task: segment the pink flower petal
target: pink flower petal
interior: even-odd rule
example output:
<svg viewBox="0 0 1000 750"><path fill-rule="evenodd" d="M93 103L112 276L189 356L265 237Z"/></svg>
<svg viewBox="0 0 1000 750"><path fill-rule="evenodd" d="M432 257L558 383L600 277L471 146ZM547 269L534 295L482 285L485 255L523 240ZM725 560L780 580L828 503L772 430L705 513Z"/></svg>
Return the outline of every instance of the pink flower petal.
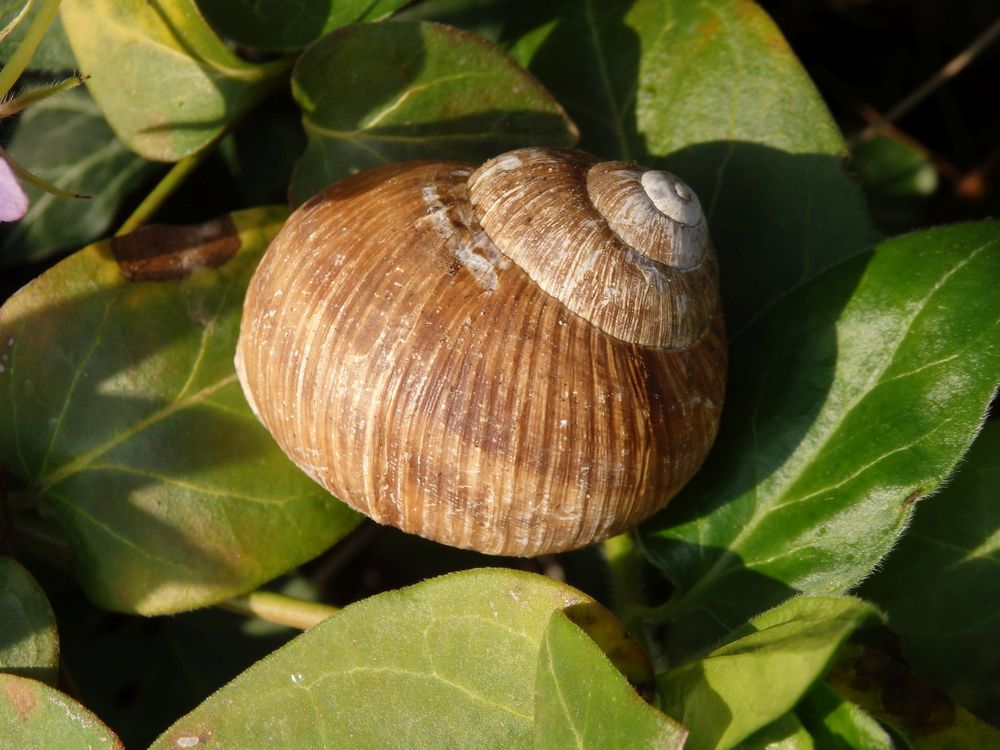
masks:
<svg viewBox="0 0 1000 750"><path fill-rule="evenodd" d="M28 209L28 199L9 165L4 159L0 159L0 222L8 222L20 220L26 213Z"/></svg>

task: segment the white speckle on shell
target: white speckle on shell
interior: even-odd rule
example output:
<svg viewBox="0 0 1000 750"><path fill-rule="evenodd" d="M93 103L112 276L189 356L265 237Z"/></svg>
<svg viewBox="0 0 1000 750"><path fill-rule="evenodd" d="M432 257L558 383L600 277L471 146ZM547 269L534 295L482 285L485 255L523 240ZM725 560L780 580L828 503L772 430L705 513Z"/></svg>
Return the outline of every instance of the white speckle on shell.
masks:
<svg viewBox="0 0 1000 750"><path fill-rule="evenodd" d="M670 172L653 170L642 173L641 179L642 187L655 207L666 216L687 226L695 226L703 221L704 216L700 202L692 190L681 180Z"/></svg>
<svg viewBox="0 0 1000 750"><path fill-rule="evenodd" d="M470 246L468 242L468 226L456 226L443 196L439 193L436 185L432 184L422 187L422 196L427 212L423 220L428 221L441 238L445 246L462 265L480 284L486 292L493 292L498 284L497 269L504 270L509 266L509 261L494 245L484 231L478 230L475 235L475 243Z"/></svg>

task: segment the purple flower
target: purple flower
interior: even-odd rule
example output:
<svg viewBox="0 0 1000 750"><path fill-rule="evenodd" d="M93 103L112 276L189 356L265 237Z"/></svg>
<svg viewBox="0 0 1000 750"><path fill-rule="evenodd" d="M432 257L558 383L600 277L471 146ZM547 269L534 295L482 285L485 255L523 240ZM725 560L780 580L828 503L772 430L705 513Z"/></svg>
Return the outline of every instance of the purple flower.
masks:
<svg viewBox="0 0 1000 750"><path fill-rule="evenodd" d="M0 222L8 222L20 220L26 213L28 209L28 199L9 164L4 159L0 158Z"/></svg>

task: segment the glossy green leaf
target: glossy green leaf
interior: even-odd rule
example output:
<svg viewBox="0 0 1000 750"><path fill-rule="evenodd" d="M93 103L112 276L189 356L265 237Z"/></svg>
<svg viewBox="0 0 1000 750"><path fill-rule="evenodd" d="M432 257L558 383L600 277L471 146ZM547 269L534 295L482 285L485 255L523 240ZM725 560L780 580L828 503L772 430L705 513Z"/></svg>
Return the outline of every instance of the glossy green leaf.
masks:
<svg viewBox="0 0 1000 750"><path fill-rule="evenodd" d="M59 648L55 618L45 594L29 573L11 557L0 557L0 672L7 672L55 684L59 659Z"/></svg>
<svg viewBox="0 0 1000 750"><path fill-rule="evenodd" d="M59 250L78 247L95 239L108 229L124 197L155 170L155 166L128 150L117 138L104 120L98 107L83 89L76 89L44 100L28 108L22 115L7 149L13 158L40 177L67 191L92 196L89 200L51 194L29 185L24 186L31 202L26 216L6 233L0 253L0 268L41 259Z"/></svg>
<svg viewBox="0 0 1000 750"><path fill-rule="evenodd" d="M387 162L424 158L481 161L509 149L530 145L572 145L576 130L554 98L499 48L466 31L431 23L390 22L343 27L315 43L298 60L293 75L293 92L302 109L310 144L297 165L291 188L293 202L300 202L334 179Z"/></svg>
<svg viewBox="0 0 1000 750"><path fill-rule="evenodd" d="M813 687L796 708L796 713L818 742L819 746L836 750L894 750L893 742L887 731L869 714L856 704L844 699L826 683L820 683Z"/></svg>
<svg viewBox="0 0 1000 750"><path fill-rule="evenodd" d="M814 750L817 746L812 736L799 720L794 713L787 713L737 745L737 750ZM824 748L824 750L836 750L833 748Z"/></svg>
<svg viewBox="0 0 1000 750"><path fill-rule="evenodd" d="M938 174L930 155L916 143L895 134L877 133L853 148L849 167L862 184L877 223L883 231L896 233L913 228L926 221L923 211L929 198L938 188Z"/></svg>
<svg viewBox="0 0 1000 750"><path fill-rule="evenodd" d="M6 748L72 748L76 750L119 749L123 747L116 736L89 711L71 698L41 682L10 674L0 674L0 741Z"/></svg>
<svg viewBox="0 0 1000 750"><path fill-rule="evenodd" d="M677 654L706 644L753 613L796 592L823 594L844 591L868 575L908 523L915 500L933 491L954 467L976 433L1000 372L1000 294L1000 223L985 222L926 231L889 241L870 254L845 262L780 301L733 342L726 408L713 452L694 481L643 529L641 537L646 553L678 586L663 615L674 622L668 647Z"/></svg>
<svg viewBox="0 0 1000 750"><path fill-rule="evenodd" d="M27 67L27 71L69 71L75 68L76 64L62 25L60 18L56 16L35 51ZM34 0L32 6L21 20L0 43L0 60L6 62L21 43L33 18L41 6L39 0ZM23 8L28 0L0 0L0 28L5 27Z"/></svg>
<svg viewBox="0 0 1000 750"><path fill-rule="evenodd" d="M408 0L299 0L292 6L285 0L198 0L198 4L210 24L220 33L242 44L261 49L276 50L292 50L304 47L333 29L358 21L375 21L386 17L405 4Z"/></svg>
<svg viewBox="0 0 1000 750"><path fill-rule="evenodd" d="M114 131L129 147L150 160L175 161L202 149L274 87L288 64L282 61L260 65L246 62L233 54L205 23L192 0L62 0L61 16L81 72L93 76L87 85Z"/></svg>
<svg viewBox="0 0 1000 750"><path fill-rule="evenodd" d="M914 522L878 572L864 583L861 593L887 609L890 627L900 636L902 652L913 669L950 694L958 703L1000 726L1000 599L997 595L1000 569L1000 505L997 500L1000 483L1000 423L988 421L953 480L939 494L918 503Z"/></svg>
<svg viewBox="0 0 1000 750"><path fill-rule="evenodd" d="M598 750L641 748L658 748L678 750L683 747L687 733L684 728L642 699L592 639L563 612L555 612L544 633L535 684L535 750L551 750L571 747Z"/></svg>
<svg viewBox="0 0 1000 750"><path fill-rule="evenodd" d="M839 654L828 680L838 693L859 706L903 738L911 750L963 750L1000 747L1000 730L978 719L939 690L912 673L908 668L878 650L850 645Z"/></svg>
<svg viewBox="0 0 1000 750"><path fill-rule="evenodd" d="M851 597L798 597L756 617L731 635L727 642L703 656L669 670L657 680L663 708L691 732L686 747L690 750L727 750L792 709L813 684L822 677L842 642L860 625L878 614L872 606Z"/></svg>
<svg viewBox="0 0 1000 750"><path fill-rule="evenodd" d="M232 362L245 288L265 246L284 217L284 209L259 209L237 213L194 227L151 226L126 237L89 246L52 268L11 298L0 311L0 460L33 488L43 511L63 525L88 594L103 607L149 614L196 607L245 591L318 554L354 526L358 517L295 469L253 416L240 391Z"/></svg>
<svg viewBox="0 0 1000 750"><path fill-rule="evenodd" d="M822 99L776 26L758 6L744 0L563 0L555 6L539 3L519 15L523 37L511 50L554 94L581 128L581 147L609 158L630 159L676 172L699 193L720 258L721 284L728 325L734 331L771 300L829 266L868 247L872 241L870 221L861 192L841 169L845 145Z"/></svg>
<svg viewBox="0 0 1000 750"><path fill-rule="evenodd" d="M152 747L173 750L182 738L211 736L212 748L243 748L259 745L264 725L273 746L302 748L403 749L448 747L508 750L532 747L535 673L544 636L552 611L583 606L610 620L611 615L579 591L544 577L502 569L479 569L442 577L358 602L318 625L241 675L164 733Z"/></svg>

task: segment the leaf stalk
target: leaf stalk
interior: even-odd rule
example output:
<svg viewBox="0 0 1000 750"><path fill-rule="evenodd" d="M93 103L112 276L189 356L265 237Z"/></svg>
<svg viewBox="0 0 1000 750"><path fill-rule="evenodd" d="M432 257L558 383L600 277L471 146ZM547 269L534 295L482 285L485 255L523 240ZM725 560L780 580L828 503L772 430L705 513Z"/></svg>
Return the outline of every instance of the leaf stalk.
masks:
<svg viewBox="0 0 1000 750"><path fill-rule="evenodd" d="M247 616L254 616L273 623L285 625L303 630L307 630L336 613L340 610L330 605L302 600L269 591L255 591L248 594L229 599L217 604L219 608Z"/></svg>

